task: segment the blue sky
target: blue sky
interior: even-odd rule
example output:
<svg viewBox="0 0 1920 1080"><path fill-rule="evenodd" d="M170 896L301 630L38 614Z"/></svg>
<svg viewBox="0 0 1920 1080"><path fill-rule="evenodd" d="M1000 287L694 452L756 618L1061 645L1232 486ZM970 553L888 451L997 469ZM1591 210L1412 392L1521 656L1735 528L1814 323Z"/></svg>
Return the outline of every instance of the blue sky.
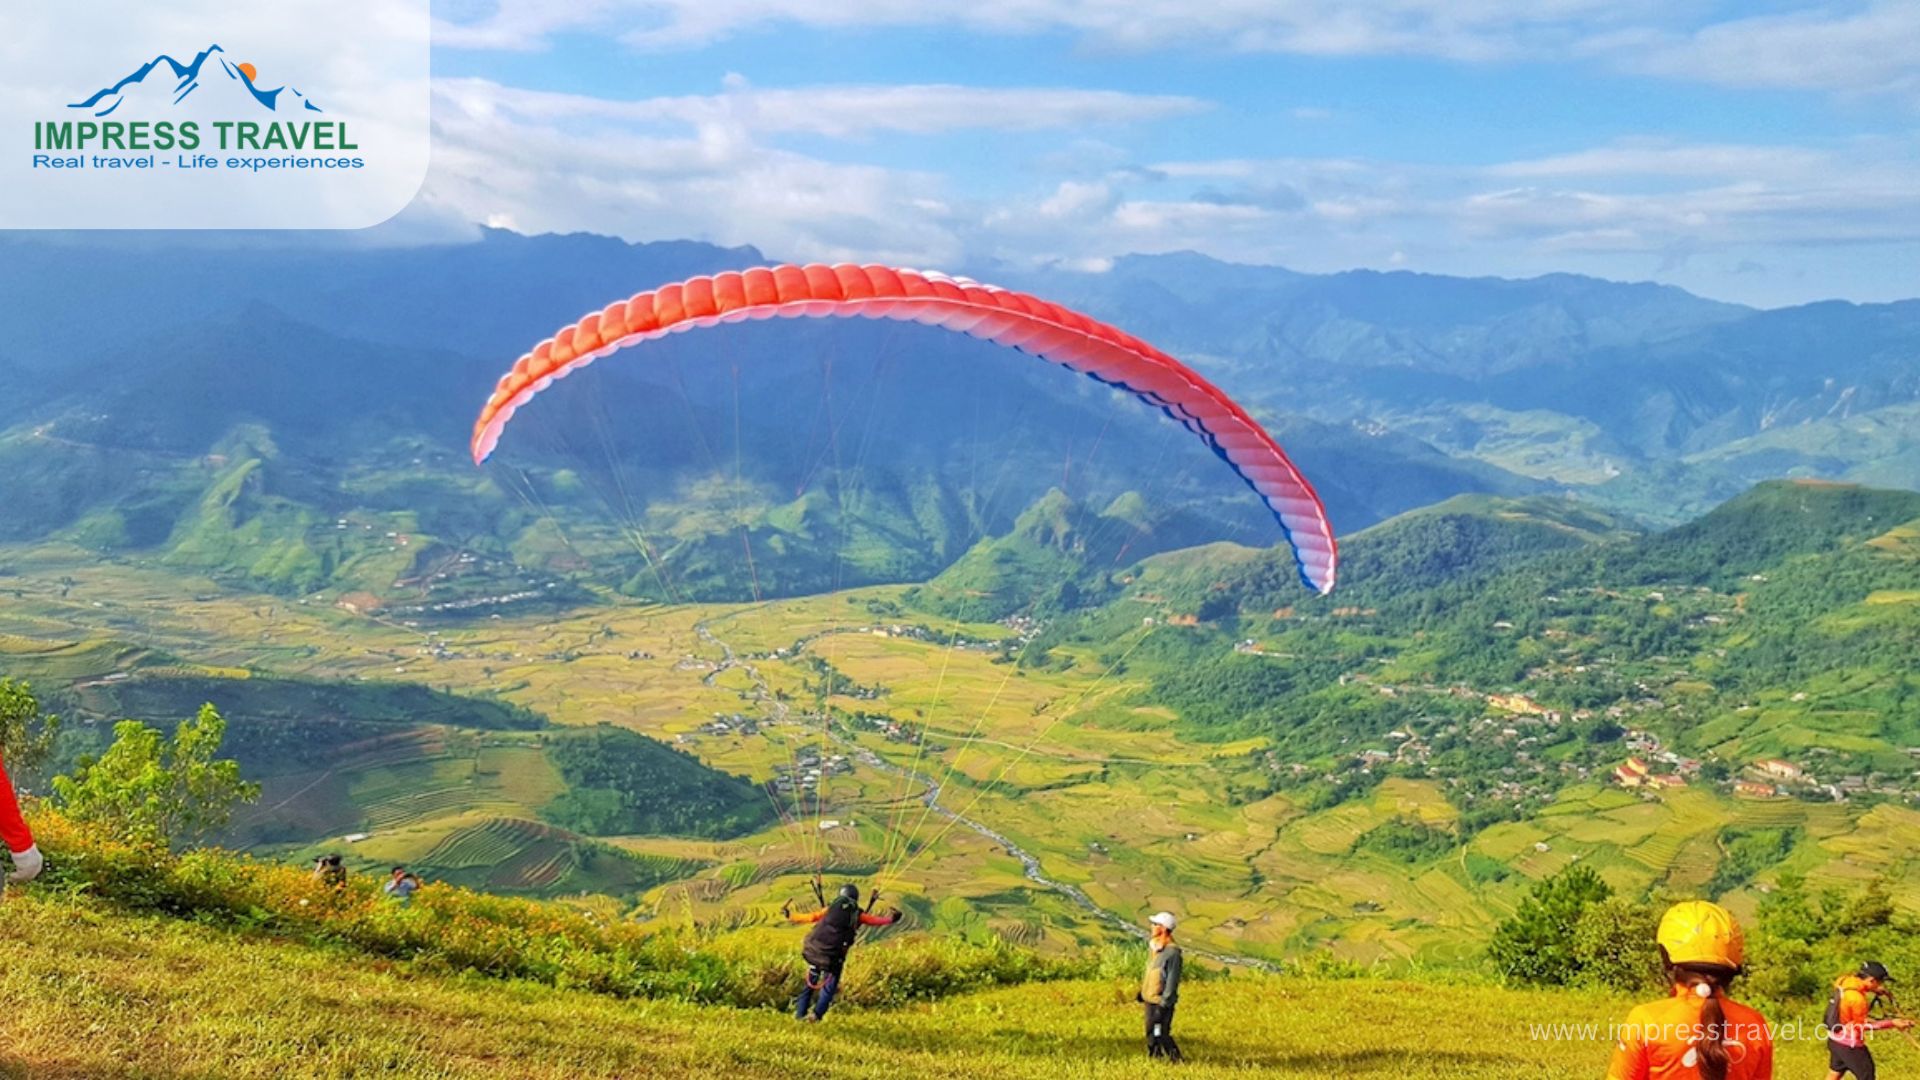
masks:
<svg viewBox="0 0 1920 1080"><path fill-rule="evenodd" d="M1671 282L1710 296L1769 306L1832 297L1869 301L1920 295L1920 2L1818 4L1619 0L970 0L480 0L439 6L435 53L435 166L413 219L447 227L482 221L530 232L589 230L637 239L690 238L757 246L774 258L873 259L984 273L1005 265L1099 270L1123 254L1183 249L1318 272L1360 267L1516 277L1559 270Z"/></svg>

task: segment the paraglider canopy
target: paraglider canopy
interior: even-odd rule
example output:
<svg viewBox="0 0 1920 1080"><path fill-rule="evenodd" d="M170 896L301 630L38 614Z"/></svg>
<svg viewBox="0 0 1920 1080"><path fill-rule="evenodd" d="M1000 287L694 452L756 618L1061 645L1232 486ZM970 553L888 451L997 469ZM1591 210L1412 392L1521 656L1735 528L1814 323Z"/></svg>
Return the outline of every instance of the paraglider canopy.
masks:
<svg viewBox="0 0 1920 1080"><path fill-rule="evenodd" d="M1200 438L1260 496L1288 536L1304 584L1322 594L1332 591L1337 577L1338 547L1321 500L1274 439L1239 405L1196 372L1146 342L1088 316L1026 294L934 273L879 265L780 265L699 277L637 294L581 319L525 353L499 381L476 421L470 448L477 465L492 454L515 411L552 383L615 351L673 333L749 320L858 316L920 323L952 330L1026 352L1124 390L1164 412Z"/></svg>

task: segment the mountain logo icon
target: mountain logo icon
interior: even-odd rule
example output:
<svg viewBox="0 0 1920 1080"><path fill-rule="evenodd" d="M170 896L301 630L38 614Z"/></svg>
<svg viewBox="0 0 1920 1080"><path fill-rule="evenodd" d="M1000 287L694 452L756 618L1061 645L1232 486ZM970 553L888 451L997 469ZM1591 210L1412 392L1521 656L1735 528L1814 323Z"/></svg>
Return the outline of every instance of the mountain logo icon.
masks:
<svg viewBox="0 0 1920 1080"><path fill-rule="evenodd" d="M138 103L159 102L177 106L191 99L247 100L269 112L324 111L298 90L286 84L268 90L259 86L259 71L253 63L231 61L220 45L212 44L184 64L165 53L154 58L113 84L68 107L87 110L97 117L107 117L131 100Z"/></svg>

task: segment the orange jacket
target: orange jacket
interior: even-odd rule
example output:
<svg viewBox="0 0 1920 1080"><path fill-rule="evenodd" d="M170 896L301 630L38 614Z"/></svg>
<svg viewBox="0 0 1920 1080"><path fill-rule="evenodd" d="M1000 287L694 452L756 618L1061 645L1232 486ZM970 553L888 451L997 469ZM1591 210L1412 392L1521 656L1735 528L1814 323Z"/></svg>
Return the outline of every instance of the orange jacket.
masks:
<svg viewBox="0 0 1920 1080"><path fill-rule="evenodd" d="M1617 1048L1607 1075L1608 1080L1699 1080L1696 1045L1706 1035L1701 1015L1705 1001L1682 988L1671 997L1634 1008L1620 1029ZM1773 1080L1773 1038L1763 1015L1750 1007L1721 998L1726 1029L1723 1038L1731 1059L1727 1080Z"/></svg>
<svg viewBox="0 0 1920 1080"><path fill-rule="evenodd" d="M829 909L824 908L814 912L797 914L789 913L785 916L789 922L797 924L810 924L819 922ZM867 912L861 912L859 916L860 924L866 926L883 926L890 925L895 921L891 918L878 916Z"/></svg>
<svg viewBox="0 0 1920 1080"><path fill-rule="evenodd" d="M1846 1046L1858 1047L1865 1044L1866 1032L1892 1027L1892 1021L1869 1019L1873 996L1866 988L1865 980L1851 975L1839 979L1835 984L1833 1003L1826 1018L1830 1041Z"/></svg>

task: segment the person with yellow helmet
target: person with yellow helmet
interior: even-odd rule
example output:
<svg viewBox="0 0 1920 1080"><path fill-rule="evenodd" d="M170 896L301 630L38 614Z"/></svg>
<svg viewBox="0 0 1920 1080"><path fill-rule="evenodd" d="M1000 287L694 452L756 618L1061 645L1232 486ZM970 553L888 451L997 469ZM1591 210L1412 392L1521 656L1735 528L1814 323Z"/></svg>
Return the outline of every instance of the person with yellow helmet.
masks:
<svg viewBox="0 0 1920 1080"><path fill-rule="evenodd" d="M1661 920L1656 938L1672 989L1669 997L1634 1008L1621 1029L1607 1080L1773 1080L1773 1044L1768 1022L1758 1011L1727 998L1727 986L1744 968L1744 937L1736 920L1724 909L1709 902L1693 901L1674 905Z"/></svg>

